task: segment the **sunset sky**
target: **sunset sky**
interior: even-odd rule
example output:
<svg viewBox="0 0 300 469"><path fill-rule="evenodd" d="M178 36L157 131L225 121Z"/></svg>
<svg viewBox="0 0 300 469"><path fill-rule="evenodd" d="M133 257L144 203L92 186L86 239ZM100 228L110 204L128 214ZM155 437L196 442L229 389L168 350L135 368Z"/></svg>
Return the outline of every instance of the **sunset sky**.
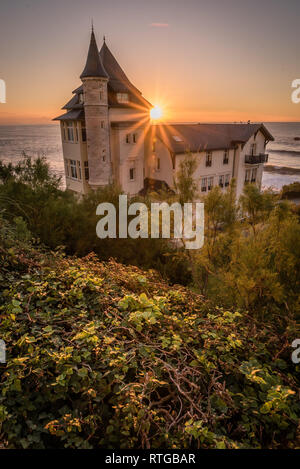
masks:
<svg viewBox="0 0 300 469"><path fill-rule="evenodd" d="M0 124L50 123L52 118L60 114L60 108L71 98L71 91L81 83L79 77L85 63L89 42L92 17L99 48L104 34L109 47L130 79L150 102L161 105L168 121L184 122L201 121L300 121L300 104L291 103L292 81L300 76L300 0L67 0L66 0L0 0L0 78L5 80L7 88L7 104L0 104Z"/></svg>

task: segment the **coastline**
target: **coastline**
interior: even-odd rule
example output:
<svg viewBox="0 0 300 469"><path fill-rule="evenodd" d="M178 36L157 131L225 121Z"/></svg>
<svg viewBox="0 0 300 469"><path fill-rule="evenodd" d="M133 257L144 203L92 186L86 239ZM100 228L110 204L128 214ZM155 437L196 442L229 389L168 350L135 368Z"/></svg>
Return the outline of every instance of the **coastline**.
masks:
<svg viewBox="0 0 300 469"><path fill-rule="evenodd" d="M284 166L266 165L264 167L264 172L279 173L279 174L290 175L296 175L300 174L300 168L288 167Z"/></svg>

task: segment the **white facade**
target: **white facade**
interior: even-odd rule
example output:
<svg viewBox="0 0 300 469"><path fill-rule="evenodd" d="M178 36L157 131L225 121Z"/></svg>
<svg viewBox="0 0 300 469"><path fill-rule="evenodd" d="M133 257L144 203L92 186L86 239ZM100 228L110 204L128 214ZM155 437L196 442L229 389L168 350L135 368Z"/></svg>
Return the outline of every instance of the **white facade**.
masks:
<svg viewBox="0 0 300 469"><path fill-rule="evenodd" d="M83 85L73 92L74 96L64 107L68 112L56 119L60 120L67 189L84 195L90 190L116 182L126 194L135 195L148 186L159 187L166 184L172 189L180 164L185 157L188 149L195 157L198 164L194 175L200 194L205 195L216 185L225 190L233 177L236 181L237 199L242 192L245 183L255 183L260 189L264 164L267 158L265 152L266 143L273 138L262 124L187 124L151 126L150 117L151 104L143 98L141 92L132 85L104 42L99 53L93 30L85 69L81 76Z"/></svg>
<svg viewBox="0 0 300 469"><path fill-rule="evenodd" d="M127 112L122 116L113 109L109 114L109 127L106 132L110 148L109 152L111 161L111 182L119 184L123 191L130 195L136 195L143 189L145 178L166 183L170 188L174 188L174 180L186 153L173 154L161 140L157 139L153 142L150 129L150 121L143 116L138 120L130 120L130 113ZM237 199L242 192L245 183L255 183L260 189L263 172L263 162L256 162L255 156L265 155L266 136L259 130L255 135L251 136L245 144L237 144L235 148L196 152L192 152L198 164L194 175L200 194L205 195L214 186L219 185L224 191L233 177L236 181ZM62 122L61 126L67 188L83 194L88 192L90 188L89 182L87 144L84 140L85 127L83 122L75 121L70 123ZM246 156L254 156L251 163L247 162ZM76 172L73 170L76 162ZM69 136L73 141L68 140Z"/></svg>

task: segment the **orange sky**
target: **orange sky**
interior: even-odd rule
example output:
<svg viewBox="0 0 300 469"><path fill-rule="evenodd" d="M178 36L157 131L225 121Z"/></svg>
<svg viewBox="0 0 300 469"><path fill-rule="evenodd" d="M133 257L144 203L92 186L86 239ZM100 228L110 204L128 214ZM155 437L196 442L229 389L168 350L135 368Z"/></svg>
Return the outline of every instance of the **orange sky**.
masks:
<svg viewBox="0 0 300 469"><path fill-rule="evenodd" d="M291 83L296 78L300 78L299 52L300 30L298 23L300 15L300 3L296 0L281 1L267 0L185 0L154 0L150 2L134 0L89 0L85 2L74 0L57 0L38 2L34 0L1 0L0 35L0 78L5 80L7 88L7 104L0 104L0 124L16 124L51 123L51 119L61 113L60 108L71 98L71 91L80 84L79 76L84 66L89 42L90 28L90 17L94 18L95 30L99 48L102 43L102 35L106 34L108 45L130 79L150 102L161 105L165 112L165 120L175 122L220 121L300 121L300 104L293 104L291 100Z"/></svg>

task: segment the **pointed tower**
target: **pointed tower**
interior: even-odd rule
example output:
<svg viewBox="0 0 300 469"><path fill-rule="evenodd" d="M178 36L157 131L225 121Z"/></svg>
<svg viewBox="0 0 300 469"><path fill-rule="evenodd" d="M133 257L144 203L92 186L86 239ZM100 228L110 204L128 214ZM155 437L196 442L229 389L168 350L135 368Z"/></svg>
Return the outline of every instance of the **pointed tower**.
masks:
<svg viewBox="0 0 300 469"><path fill-rule="evenodd" d="M110 156L108 104L108 90L107 92L108 76L101 61L93 29L92 30L90 43L86 65L80 77L83 83L84 99L84 105L87 141L87 150L89 169L89 183L92 188L96 188L100 186L105 186L111 182L111 165Z"/></svg>

